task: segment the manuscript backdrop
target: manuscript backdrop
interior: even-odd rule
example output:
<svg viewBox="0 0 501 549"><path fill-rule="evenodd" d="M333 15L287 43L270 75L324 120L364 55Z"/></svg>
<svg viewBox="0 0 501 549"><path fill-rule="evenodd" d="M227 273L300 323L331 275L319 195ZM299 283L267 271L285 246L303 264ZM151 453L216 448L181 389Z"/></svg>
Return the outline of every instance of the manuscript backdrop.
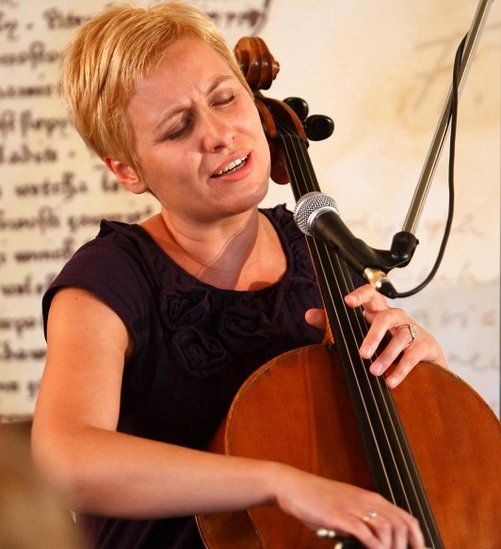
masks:
<svg viewBox="0 0 501 549"><path fill-rule="evenodd" d="M277 80L267 94L280 99L293 95L307 99L312 111L332 116L337 127L332 138L309 146L322 190L336 199L344 220L355 234L374 247L389 249L393 234L401 230L450 85L455 49L469 28L477 6L476 0L307 0L203 0L193 2L212 15L232 45L241 35L260 34L282 67ZM101 217L136 222L156 211L152 198L135 197L120 189L96 157L89 153L71 128L53 88L57 82L59 54L79 23L111 2L103 0L0 0L0 420L28 417L32 414L45 353L39 302L45 287L78 246L96 234ZM492 6L460 103L456 169L456 211L452 233L443 264L433 282L416 296L391 304L405 306L416 319L435 334L446 350L450 367L474 387L497 413L499 409L499 314L500 32L501 10L498 2ZM409 267L390 273L393 283L400 292L415 287L430 270L438 250L447 210L447 152L445 148L415 236L421 241ZM294 207L289 188L272 183L264 206L283 201Z"/></svg>

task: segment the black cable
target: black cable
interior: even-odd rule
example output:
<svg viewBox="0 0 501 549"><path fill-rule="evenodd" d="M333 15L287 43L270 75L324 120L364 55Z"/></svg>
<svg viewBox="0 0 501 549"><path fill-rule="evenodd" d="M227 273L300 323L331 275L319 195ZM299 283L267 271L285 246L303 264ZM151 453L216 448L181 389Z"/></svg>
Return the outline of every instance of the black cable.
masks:
<svg viewBox="0 0 501 549"><path fill-rule="evenodd" d="M455 152L459 93L458 89L460 64L467 35L465 35L458 48L455 57L452 82L451 99L451 103L448 121L451 130L450 135L449 160L448 169L448 182L449 194L448 213L443 235L437 258L430 272L424 280L417 287L405 292L396 292L395 297L399 298L408 297L417 293L423 289L434 277L442 261L450 234L454 212L454 200L455 196L454 177Z"/></svg>

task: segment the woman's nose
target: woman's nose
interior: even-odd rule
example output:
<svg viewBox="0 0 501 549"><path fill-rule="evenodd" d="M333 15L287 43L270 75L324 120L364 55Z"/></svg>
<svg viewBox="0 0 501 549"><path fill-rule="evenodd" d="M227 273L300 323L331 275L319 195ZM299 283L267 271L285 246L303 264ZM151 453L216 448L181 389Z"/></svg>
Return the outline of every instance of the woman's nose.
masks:
<svg viewBox="0 0 501 549"><path fill-rule="evenodd" d="M235 130L230 120L224 114L212 111L209 111L203 115L202 120L203 120L200 128L201 132L202 145L205 151L211 152L228 146L234 141L235 135Z"/></svg>

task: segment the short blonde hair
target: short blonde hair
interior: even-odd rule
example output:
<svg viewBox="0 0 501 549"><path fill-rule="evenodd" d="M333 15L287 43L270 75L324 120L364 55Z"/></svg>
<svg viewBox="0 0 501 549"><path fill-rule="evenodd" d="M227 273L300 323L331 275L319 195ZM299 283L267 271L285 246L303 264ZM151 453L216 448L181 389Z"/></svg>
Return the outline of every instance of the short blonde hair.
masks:
<svg viewBox="0 0 501 549"><path fill-rule="evenodd" d="M233 52L210 18L194 7L178 2L165 2L146 9L129 5L118 5L105 10L82 25L75 38L64 52L60 92L68 107L70 117L84 142L103 159L109 157L120 160L140 172L140 166L134 150L134 136L127 111L131 94L136 83L148 70L160 62L167 48L175 41L186 36L197 37L203 40L222 56L244 87L251 93Z"/></svg>

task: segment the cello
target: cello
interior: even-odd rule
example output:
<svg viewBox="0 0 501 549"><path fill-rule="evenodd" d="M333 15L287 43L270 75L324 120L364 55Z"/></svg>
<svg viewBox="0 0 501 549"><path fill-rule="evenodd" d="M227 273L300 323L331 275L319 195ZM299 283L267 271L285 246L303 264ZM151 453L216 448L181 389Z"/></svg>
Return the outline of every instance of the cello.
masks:
<svg viewBox="0 0 501 549"><path fill-rule="evenodd" d="M361 310L347 307L342 298L354 288L346 262L332 248L310 236L306 237L334 343L315 344L290 351L268 362L251 375L237 393L224 422L214 440L211 450L231 455L283 462L315 474L376 491L418 519L428 548L459 549L471 544L482 549L501 548L501 527L499 523L501 504L501 424L486 402L459 377L438 364L423 361L411 371L406 382L391 391L381 377L373 377L368 370L371 360L361 359L358 350L368 329ZM260 38L243 38L238 42L235 52L254 95L272 154L272 180L282 184L290 182L296 200L320 190L307 150L306 125L325 123L306 116L308 110L302 102L279 101L265 97L260 90L269 88L280 67ZM322 539L297 520L275 507L256 507L244 511L197 516L197 521L202 538L208 549L257 549L306 548L361 547L355 540Z"/></svg>

